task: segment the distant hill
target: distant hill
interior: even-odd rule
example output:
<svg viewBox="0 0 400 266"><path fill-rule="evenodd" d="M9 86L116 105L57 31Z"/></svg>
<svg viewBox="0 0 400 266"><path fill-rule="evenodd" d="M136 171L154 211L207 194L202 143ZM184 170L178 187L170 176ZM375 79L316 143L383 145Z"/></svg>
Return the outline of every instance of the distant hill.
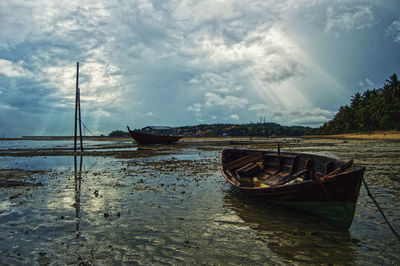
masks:
<svg viewBox="0 0 400 266"><path fill-rule="evenodd" d="M300 136L306 134L315 134L318 129L300 126L284 126L274 123L250 123L246 124L204 124L193 126L185 126L168 129L166 133L187 136L225 136L296 136ZM109 134L110 137L124 137L129 136L129 133L124 131L116 130Z"/></svg>
<svg viewBox="0 0 400 266"><path fill-rule="evenodd" d="M205 124L195 126L191 126L175 128L183 135L200 136L220 136L224 135L231 136L269 136L273 135L280 136L298 136L306 134L309 134L315 130L315 129L309 127L295 126L284 126L274 123L268 122L270 123L258 123L236 124L213 124L209 125Z"/></svg>
<svg viewBox="0 0 400 266"><path fill-rule="evenodd" d="M341 106L338 112L332 120L326 123L319 129L319 133L324 134L334 134L382 130L400 130L400 83L397 74L394 73L384 84L382 88L365 91L363 94L357 93L352 97L350 105Z"/></svg>
<svg viewBox="0 0 400 266"><path fill-rule="evenodd" d="M107 136L112 137L130 137L130 136L129 132L125 131L117 130L113 131Z"/></svg>

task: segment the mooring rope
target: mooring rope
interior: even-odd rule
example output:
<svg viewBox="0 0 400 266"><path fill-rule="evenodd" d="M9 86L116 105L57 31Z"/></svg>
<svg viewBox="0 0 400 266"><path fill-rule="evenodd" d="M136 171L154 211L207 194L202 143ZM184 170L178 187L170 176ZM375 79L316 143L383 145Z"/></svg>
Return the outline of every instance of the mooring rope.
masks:
<svg viewBox="0 0 400 266"><path fill-rule="evenodd" d="M397 239L398 240L400 241L400 236L394 229L391 225L390 223L384 214L383 211L371 193L364 179L364 177L362 180L367 191L369 197L371 198L378 209L386 222L393 233Z"/></svg>
<svg viewBox="0 0 400 266"><path fill-rule="evenodd" d="M86 129L90 132L88 133L91 133L93 136L97 136L92 132L91 132L83 122L82 120L81 122L85 128Z"/></svg>

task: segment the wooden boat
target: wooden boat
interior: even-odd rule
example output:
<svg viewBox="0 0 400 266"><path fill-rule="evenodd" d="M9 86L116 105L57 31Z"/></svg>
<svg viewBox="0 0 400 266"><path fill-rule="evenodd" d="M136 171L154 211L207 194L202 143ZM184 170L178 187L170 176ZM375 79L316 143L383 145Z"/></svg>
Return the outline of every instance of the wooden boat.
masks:
<svg viewBox="0 0 400 266"><path fill-rule="evenodd" d="M321 218L340 228L349 229L353 220L358 196L365 167L354 165L352 160L346 162L323 156L308 154L264 151L237 149L224 149L221 155L221 167L224 178L234 187L269 202L308 213Z"/></svg>
<svg viewBox="0 0 400 266"><path fill-rule="evenodd" d="M178 141L182 138L182 136L166 135L157 134L149 133L141 132L143 131L130 130L129 126L127 126L128 131L133 139L140 145L144 145L165 144L171 144ZM163 130L168 129L165 127L148 127L141 129L143 130L147 130L151 132L153 130Z"/></svg>

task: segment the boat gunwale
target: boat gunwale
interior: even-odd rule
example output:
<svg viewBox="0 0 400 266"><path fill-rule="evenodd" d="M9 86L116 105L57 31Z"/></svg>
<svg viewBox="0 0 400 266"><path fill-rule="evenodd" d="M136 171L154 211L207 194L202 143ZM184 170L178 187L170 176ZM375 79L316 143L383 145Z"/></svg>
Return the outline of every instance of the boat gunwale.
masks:
<svg viewBox="0 0 400 266"><path fill-rule="evenodd" d="M243 190L254 191L252 190L263 191L274 191L278 192L280 190L284 190L288 189L297 188L297 187L301 188L313 185L320 185L321 183L326 184L324 183L336 182L338 177L342 176L347 175L355 171L360 171L364 167L356 166L357 170L347 171L338 174L334 176L319 182L315 180L303 181L299 183L281 184L281 185L266 187L258 187L240 186L234 183L231 179L227 177L225 172L223 169L222 172L225 179L225 180L235 187L240 189Z"/></svg>
<svg viewBox="0 0 400 266"><path fill-rule="evenodd" d="M241 190L250 191L263 191L268 192L272 191L279 192L280 190L284 191L288 189L298 188L301 189L311 186L315 185L326 184L333 182L337 182L343 176L347 176L352 173L365 170L365 166L354 165L332 176L328 175L322 176L319 181L315 180L304 181L297 183L283 184L275 186L263 187L259 187L241 186L232 181L232 179L227 176L227 171L224 164L222 163L223 159L223 153L227 150L238 150L247 151L262 152L271 155L281 156L286 154L293 155L299 155L299 153L291 153L285 152L278 154L272 151L268 151L248 149L226 149L222 151L220 165L221 163L221 171L225 179L228 183ZM333 160L344 164L345 162L341 160L335 158L331 158L326 156L305 153L301 153L301 155L308 156L317 157L321 157L327 159Z"/></svg>

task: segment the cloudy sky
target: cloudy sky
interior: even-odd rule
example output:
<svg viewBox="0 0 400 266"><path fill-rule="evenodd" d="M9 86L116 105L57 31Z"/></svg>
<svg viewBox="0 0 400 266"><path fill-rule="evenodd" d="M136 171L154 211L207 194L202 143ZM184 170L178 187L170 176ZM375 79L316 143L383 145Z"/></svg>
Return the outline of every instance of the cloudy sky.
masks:
<svg viewBox="0 0 400 266"><path fill-rule="evenodd" d="M348 104L353 93L381 87L390 74L400 73L400 2L396 0L375 1L347 0L338 1L264 0L239 1L235 0L167 0L163 1L129 0L108 1L104 0L34 0L1 0L0 8L0 137L35 135L73 135L76 70L76 63L80 61L80 80L82 120L92 133L106 135L114 130L125 130L126 125L136 128L152 125L178 126L219 123L256 123L260 118L285 125L302 125L316 127L331 119L340 106Z"/></svg>

